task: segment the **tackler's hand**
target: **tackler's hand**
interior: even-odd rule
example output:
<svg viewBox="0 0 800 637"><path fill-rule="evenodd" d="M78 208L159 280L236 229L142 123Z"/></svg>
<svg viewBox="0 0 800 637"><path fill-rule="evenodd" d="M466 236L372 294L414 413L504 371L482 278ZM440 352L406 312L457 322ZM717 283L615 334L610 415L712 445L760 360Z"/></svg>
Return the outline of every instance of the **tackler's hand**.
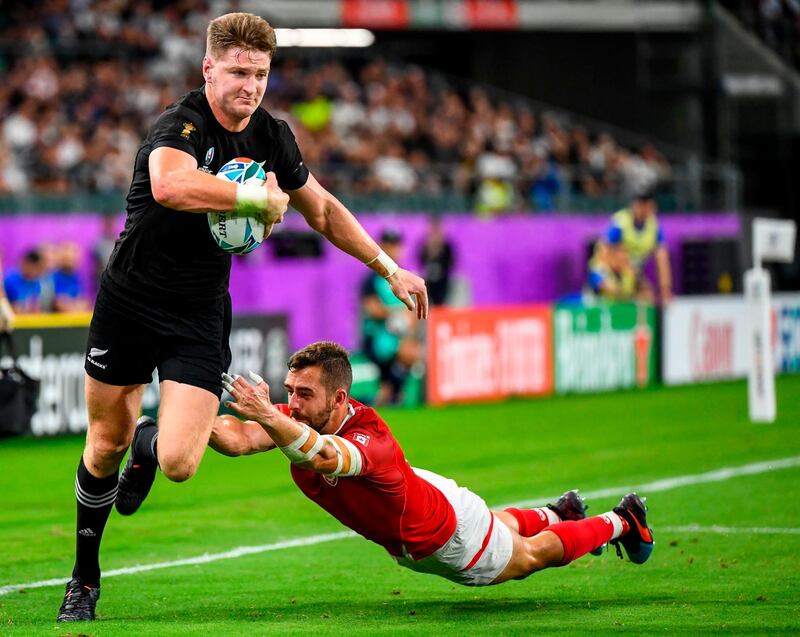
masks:
<svg viewBox="0 0 800 637"><path fill-rule="evenodd" d="M234 400L225 402L225 405L247 419L256 421L262 424L267 424L271 421L275 408L270 399L268 384L257 374L251 371L248 376L256 385L251 385L241 376L232 376L226 373L222 373L222 386L224 390L230 393Z"/></svg>

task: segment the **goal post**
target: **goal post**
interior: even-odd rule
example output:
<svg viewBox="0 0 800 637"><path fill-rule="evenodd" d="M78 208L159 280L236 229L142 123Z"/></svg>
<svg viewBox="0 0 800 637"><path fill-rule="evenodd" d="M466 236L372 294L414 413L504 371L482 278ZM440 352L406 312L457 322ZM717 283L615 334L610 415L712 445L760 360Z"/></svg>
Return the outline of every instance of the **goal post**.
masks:
<svg viewBox="0 0 800 637"><path fill-rule="evenodd" d="M748 400L750 420L754 422L772 423L776 417L775 372L773 358L771 312L771 282L769 272L762 267L763 261L770 261L790 263L793 259L796 234L796 222L789 220L757 218L753 222L752 245L754 266L744 274L744 289L747 325L748 361Z"/></svg>

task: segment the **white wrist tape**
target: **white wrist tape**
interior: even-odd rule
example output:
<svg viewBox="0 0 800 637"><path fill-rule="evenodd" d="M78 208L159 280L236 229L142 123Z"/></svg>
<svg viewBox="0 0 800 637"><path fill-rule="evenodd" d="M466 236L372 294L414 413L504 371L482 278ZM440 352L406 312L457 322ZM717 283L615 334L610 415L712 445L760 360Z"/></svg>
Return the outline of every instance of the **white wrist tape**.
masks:
<svg viewBox="0 0 800 637"><path fill-rule="evenodd" d="M379 274L385 278L390 277L396 273L399 268L396 262L387 255L382 248L376 256L365 264L370 267Z"/></svg>
<svg viewBox="0 0 800 637"><path fill-rule="evenodd" d="M292 463L297 464L309 462L313 457L317 455L322 448L325 442L318 432L303 424L304 429L302 433L291 443L285 446L278 447Z"/></svg>
<svg viewBox="0 0 800 637"><path fill-rule="evenodd" d="M267 191L264 187L252 184L241 184L237 186L236 201L234 208L234 212L241 215L252 216L262 213L266 209L268 200Z"/></svg>
<svg viewBox="0 0 800 637"><path fill-rule="evenodd" d="M334 435L325 435L320 437L329 442L337 453L338 462L335 470L327 475L348 477L360 475L363 465L361 453L357 447L349 441L341 437Z"/></svg>

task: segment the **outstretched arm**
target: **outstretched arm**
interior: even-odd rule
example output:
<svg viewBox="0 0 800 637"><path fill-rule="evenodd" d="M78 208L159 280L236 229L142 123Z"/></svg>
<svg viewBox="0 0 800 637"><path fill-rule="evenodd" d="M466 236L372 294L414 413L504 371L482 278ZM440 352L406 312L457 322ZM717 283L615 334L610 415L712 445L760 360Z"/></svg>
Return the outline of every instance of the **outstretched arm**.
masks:
<svg viewBox="0 0 800 637"><path fill-rule="evenodd" d="M422 278L393 264L369 235L350 211L334 196L319 184L310 174L304 186L296 190L289 191L291 205L303 215L310 227L324 235L333 245L363 262L380 275L386 277L394 294L411 310L415 310L419 319L427 318L428 300L426 286Z"/></svg>
<svg viewBox="0 0 800 637"><path fill-rule="evenodd" d="M322 435L308 426L293 419L282 412L271 403L269 396L269 387L265 381L251 372L250 376L257 385L252 385L240 376L236 378L223 373L223 386L235 399L225 404L244 417L260 424L269 437L292 463L315 472L336 476L352 476L361 474L363 466L361 454L352 443L336 435Z"/></svg>
<svg viewBox="0 0 800 637"><path fill-rule="evenodd" d="M216 451L227 456L234 457L268 451L276 446L264 429L257 423L251 420L242 421L230 414L216 417L209 442L210 446Z"/></svg>

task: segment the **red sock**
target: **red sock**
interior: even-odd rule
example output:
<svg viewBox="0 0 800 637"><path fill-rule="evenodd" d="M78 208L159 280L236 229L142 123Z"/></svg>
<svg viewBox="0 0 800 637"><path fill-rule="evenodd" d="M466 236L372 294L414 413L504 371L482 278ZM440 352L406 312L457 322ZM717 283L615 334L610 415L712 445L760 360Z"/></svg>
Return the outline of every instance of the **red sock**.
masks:
<svg viewBox="0 0 800 637"><path fill-rule="evenodd" d="M612 539L614 535L615 528L608 514L604 515L588 518L578 521L567 521L546 527L544 530L553 532L558 536L564 546L564 557L561 565L566 565Z"/></svg>
<svg viewBox="0 0 800 637"><path fill-rule="evenodd" d="M531 537L540 532L549 525L558 523L560 519L554 511L545 508L529 509L508 508L504 510L513 515L517 521L520 535L524 537Z"/></svg>

